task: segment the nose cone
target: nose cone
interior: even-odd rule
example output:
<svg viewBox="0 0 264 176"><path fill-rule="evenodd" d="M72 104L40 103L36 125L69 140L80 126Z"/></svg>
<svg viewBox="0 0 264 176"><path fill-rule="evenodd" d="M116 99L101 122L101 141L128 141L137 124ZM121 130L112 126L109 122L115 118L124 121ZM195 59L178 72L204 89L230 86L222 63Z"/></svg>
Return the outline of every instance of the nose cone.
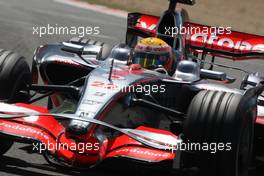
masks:
<svg viewBox="0 0 264 176"><path fill-rule="evenodd" d="M66 129L66 136L69 138L77 138L79 136L83 136L87 134L88 132L89 123L87 122L82 122L74 120L72 121L71 122Z"/></svg>

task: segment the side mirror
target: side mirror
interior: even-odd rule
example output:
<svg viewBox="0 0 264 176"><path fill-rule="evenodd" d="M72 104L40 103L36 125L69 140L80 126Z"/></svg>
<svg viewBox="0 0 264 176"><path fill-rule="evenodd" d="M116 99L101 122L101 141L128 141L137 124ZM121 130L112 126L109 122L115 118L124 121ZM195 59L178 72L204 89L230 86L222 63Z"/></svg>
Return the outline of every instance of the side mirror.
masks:
<svg viewBox="0 0 264 176"><path fill-rule="evenodd" d="M224 81L228 78L227 77L226 73L222 72L215 71L211 70L201 69L200 76L201 74L201 78L208 79L216 80L220 81Z"/></svg>
<svg viewBox="0 0 264 176"><path fill-rule="evenodd" d="M232 77L226 75L226 73L217 71L209 70L205 69L201 69L201 70L200 74L201 78L205 79L209 79L213 80L222 81L228 84L232 83L236 81L236 79Z"/></svg>
<svg viewBox="0 0 264 176"><path fill-rule="evenodd" d="M61 43L63 44L62 50L67 52L74 53L80 55L82 54L83 50L83 46L70 43L65 42Z"/></svg>
<svg viewBox="0 0 264 176"><path fill-rule="evenodd" d="M89 46L84 46L83 51L83 55L99 55L100 56L102 52L102 47L101 46L93 45L87 45Z"/></svg>
<svg viewBox="0 0 264 176"><path fill-rule="evenodd" d="M62 43L63 45L62 50L67 52L74 53L81 56L82 55L96 55L96 58L99 59L100 59L100 58L102 54L102 48L101 46L93 45L85 45L85 46L73 44L73 43L64 42Z"/></svg>
<svg viewBox="0 0 264 176"><path fill-rule="evenodd" d="M264 77L261 77L257 74L259 73L252 73L254 74L249 74L245 76L241 84L240 89L245 90L246 90L253 87L257 86L259 84L264 82ZM264 95L263 92L262 95Z"/></svg>
<svg viewBox="0 0 264 176"><path fill-rule="evenodd" d="M264 83L264 77L259 76L258 73L252 73L254 74L249 74L245 76L241 84L240 89L243 90L247 90L253 87L255 87L261 84L263 85ZM260 96L261 96L261 100L259 100L261 104L263 104L264 106L264 91L263 91Z"/></svg>

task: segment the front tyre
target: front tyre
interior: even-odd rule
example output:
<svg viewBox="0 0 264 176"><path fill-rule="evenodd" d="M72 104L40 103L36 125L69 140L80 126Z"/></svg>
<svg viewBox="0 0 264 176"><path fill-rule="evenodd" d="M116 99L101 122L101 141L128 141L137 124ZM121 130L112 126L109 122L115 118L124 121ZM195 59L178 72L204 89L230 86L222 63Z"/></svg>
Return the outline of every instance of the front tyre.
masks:
<svg viewBox="0 0 264 176"><path fill-rule="evenodd" d="M31 74L29 66L25 58L13 52L0 49L0 101L3 101L9 103L21 102L25 102L30 98L29 93L27 89L28 86L31 82Z"/></svg>
<svg viewBox="0 0 264 176"><path fill-rule="evenodd" d="M196 95L192 101L188 110L187 119L184 124L184 138L187 143L197 143L202 144L206 143L210 145L214 143L219 144L225 144L225 151L218 151L214 154L209 151L195 151L195 155L193 156L187 152L183 152L183 164L188 165L191 163L197 166L201 169L201 175L230 176L247 176L251 157L252 154L254 130L254 124L256 116L256 104L250 99L246 100L242 95L231 93L212 91L202 91ZM230 147L226 147L228 143Z"/></svg>
<svg viewBox="0 0 264 176"><path fill-rule="evenodd" d="M0 101L7 102L7 103L26 102L29 98L30 97L27 88L31 81L31 76L30 69L24 57L21 56L13 52L0 49ZM14 142L11 140L7 138L1 136L0 139L0 157L4 154L10 149ZM0 109L1 111L1 106Z"/></svg>

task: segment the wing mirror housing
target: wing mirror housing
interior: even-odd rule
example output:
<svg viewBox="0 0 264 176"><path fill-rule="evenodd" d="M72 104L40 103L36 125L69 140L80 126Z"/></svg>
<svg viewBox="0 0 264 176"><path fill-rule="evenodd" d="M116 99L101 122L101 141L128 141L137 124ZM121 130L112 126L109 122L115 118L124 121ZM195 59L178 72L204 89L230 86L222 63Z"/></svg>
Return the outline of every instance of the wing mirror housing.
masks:
<svg viewBox="0 0 264 176"><path fill-rule="evenodd" d="M96 55L96 58L99 59L100 59L102 52L102 48L101 46L93 45L84 45L86 46L74 44L73 43L63 42L62 45L63 45L62 50L67 52L74 53L78 55Z"/></svg>
<svg viewBox="0 0 264 176"><path fill-rule="evenodd" d="M244 77L240 87L242 90L246 90L250 88L254 87L263 82L264 82L264 77L259 76L258 73L252 73L254 74L249 74Z"/></svg>
<svg viewBox="0 0 264 176"><path fill-rule="evenodd" d="M218 81L222 81L228 84L235 82L237 80L234 78L229 76L228 77L226 73L212 70L202 69L201 70L200 74L201 78L205 79L209 79Z"/></svg>
<svg viewBox="0 0 264 176"><path fill-rule="evenodd" d="M209 79L221 81L225 81L227 77L226 73L217 71L209 70L205 69L201 69L201 70L200 74L201 78L205 79Z"/></svg>
<svg viewBox="0 0 264 176"><path fill-rule="evenodd" d="M247 90L253 87L255 87L259 85L260 84L264 84L264 77L259 76L258 73L251 73L253 74L249 74L245 76L241 84L240 89L245 90ZM262 91L261 96L264 97L264 92L263 93Z"/></svg>

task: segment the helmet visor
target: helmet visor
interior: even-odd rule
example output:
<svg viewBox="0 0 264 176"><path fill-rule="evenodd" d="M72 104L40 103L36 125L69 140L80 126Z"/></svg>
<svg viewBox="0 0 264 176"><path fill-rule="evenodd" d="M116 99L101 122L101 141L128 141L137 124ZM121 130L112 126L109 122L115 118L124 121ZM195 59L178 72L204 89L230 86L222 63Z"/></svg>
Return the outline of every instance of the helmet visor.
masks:
<svg viewBox="0 0 264 176"><path fill-rule="evenodd" d="M170 54L168 53L157 54L141 52L137 52L133 54L132 63L135 64L140 64L142 67L147 68L153 67L161 65L163 66L168 63L170 56Z"/></svg>

